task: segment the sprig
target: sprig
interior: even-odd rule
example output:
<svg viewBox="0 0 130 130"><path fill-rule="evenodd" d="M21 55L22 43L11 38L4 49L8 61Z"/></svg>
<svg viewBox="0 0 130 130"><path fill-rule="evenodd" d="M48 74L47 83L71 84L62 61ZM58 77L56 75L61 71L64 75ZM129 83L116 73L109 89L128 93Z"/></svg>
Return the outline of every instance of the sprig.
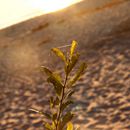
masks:
<svg viewBox="0 0 130 130"><path fill-rule="evenodd" d="M41 71L45 73L47 76L47 82L51 83L55 92L55 94L53 97L51 96L49 101L50 105L50 111L49 113L45 112L41 112L37 110L33 109L31 109L31 110L40 114L47 120L45 121L44 122L44 126L46 130L74 130L74 127L71 121L73 119L74 115L71 111L67 112L66 109L74 102L71 100L71 96L75 93L74 88L76 83L79 79L85 70L86 68L86 63L81 63L81 64L78 69L77 72L75 72L74 76L70 76L70 74L78 62L79 60L79 56L80 56L76 49L78 44L77 43L76 41L73 41L70 48L69 56L65 55L60 49L56 48L51 49L51 51L63 61L64 65L65 74L63 80L62 77L61 78L60 74L56 74L51 70L48 68L44 66L41 66Z"/></svg>

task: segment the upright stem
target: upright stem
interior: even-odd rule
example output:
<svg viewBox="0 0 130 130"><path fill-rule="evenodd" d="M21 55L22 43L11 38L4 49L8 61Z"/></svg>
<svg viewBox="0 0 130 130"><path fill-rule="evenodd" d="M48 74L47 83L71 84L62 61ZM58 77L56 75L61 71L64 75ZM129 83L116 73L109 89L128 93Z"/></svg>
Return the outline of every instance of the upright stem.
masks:
<svg viewBox="0 0 130 130"><path fill-rule="evenodd" d="M59 112L57 117L56 130L58 130L58 125L60 118L62 111L61 113L61 109L63 102L65 93L65 89L68 77L68 75L66 75L63 87L62 92L62 96L60 101L59 110L58 108Z"/></svg>

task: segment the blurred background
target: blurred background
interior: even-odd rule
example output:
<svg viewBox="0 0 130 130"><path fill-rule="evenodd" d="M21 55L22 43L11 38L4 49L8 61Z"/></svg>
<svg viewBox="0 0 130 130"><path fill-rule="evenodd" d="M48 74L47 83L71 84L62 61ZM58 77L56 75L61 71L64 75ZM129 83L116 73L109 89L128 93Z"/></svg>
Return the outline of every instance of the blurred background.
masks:
<svg viewBox="0 0 130 130"><path fill-rule="evenodd" d="M0 0L0 78L0 130L43 130L43 124L41 118L36 114L29 111L30 108L34 108L40 110L48 110L47 100L52 94L51 88L46 81L46 77L38 70L41 65L46 65L55 70L55 69L62 73L62 63L59 62L57 58L52 55L50 48L57 47L67 46L71 44L72 40L76 40L78 43L78 49L81 54L81 60L86 62L89 66L84 75L78 83L76 88L76 92L73 98L76 101L72 108L76 115L74 120L75 126L79 126L83 130L130 130L130 52L130 0L50 0L47 1L43 0L12 0ZM68 47L63 47L63 51L68 50Z"/></svg>

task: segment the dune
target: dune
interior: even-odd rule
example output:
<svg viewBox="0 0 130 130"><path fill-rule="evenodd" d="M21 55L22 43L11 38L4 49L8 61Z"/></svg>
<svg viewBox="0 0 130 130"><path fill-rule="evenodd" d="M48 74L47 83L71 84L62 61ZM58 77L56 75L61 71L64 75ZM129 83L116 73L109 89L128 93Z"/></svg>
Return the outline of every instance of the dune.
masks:
<svg viewBox="0 0 130 130"><path fill-rule="evenodd" d="M36 69L41 65L47 65L53 68L61 69L61 63L57 64L57 60L50 52L50 48L65 46L70 44L73 39L79 42L78 48L82 55L81 59L87 62L89 67L84 76L82 82L79 82L77 92L73 98L78 102L72 108L77 115L76 119L74 121L76 125L80 125L82 130L91 130L95 129L108 130L129 130L130 128L129 124L130 104L129 105L130 97L129 91L130 89L130 76L129 72L130 60L130 14L129 16L130 8L130 0L86 0L63 10L41 16L16 24L5 29L0 30L0 109L0 121L0 128L4 130L27 130L42 129L42 122L38 116L27 111L28 108L33 107L40 109L48 109L46 105L46 97L48 97L51 92L50 87L45 82L45 77Z"/></svg>

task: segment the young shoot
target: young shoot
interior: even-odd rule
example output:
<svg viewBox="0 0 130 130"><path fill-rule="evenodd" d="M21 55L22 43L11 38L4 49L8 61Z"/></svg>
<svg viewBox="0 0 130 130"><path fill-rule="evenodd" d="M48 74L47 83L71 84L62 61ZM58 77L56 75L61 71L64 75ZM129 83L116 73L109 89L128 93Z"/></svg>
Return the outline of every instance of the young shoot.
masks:
<svg viewBox="0 0 130 130"><path fill-rule="evenodd" d="M46 130L74 130L74 127L72 122L71 122L74 116L74 114L70 111L66 111L66 109L74 102L71 100L71 96L74 94L74 90L75 84L79 79L80 77L84 72L86 68L86 63L81 63L78 69L74 74L73 77L71 73L74 67L75 67L79 60L79 54L76 49L77 47L77 42L75 41L73 41L70 48L69 55L65 54L59 49L58 48L54 48L51 50L54 54L60 58L60 59L64 64L63 68L64 70L64 78L61 77L60 74L55 73L51 70L48 68L43 66L41 67L41 71L45 73L47 76L47 82L51 83L53 86L54 92L55 92L53 97L50 97L49 102L50 106L50 111L49 113L45 112L41 112L37 110L33 109L30 109L42 115L43 115L44 121L44 126Z"/></svg>

